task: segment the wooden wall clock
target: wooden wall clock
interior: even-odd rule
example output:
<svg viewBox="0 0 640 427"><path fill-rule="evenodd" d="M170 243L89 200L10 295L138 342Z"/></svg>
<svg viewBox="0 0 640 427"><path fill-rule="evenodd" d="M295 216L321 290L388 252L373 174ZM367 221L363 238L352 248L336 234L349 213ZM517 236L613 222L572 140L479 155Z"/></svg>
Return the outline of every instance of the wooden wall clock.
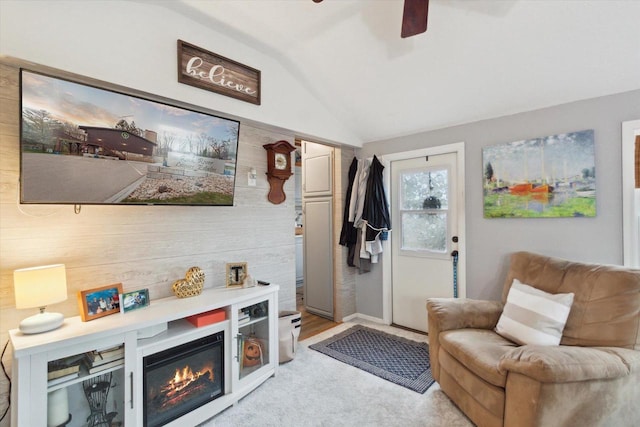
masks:
<svg viewBox="0 0 640 427"><path fill-rule="evenodd" d="M295 147L285 140L281 140L274 143L262 145L267 152L267 175L270 186L270 190L268 194L268 200L274 204L280 204L286 200L286 195L283 188L284 184L289 177L293 175L291 165L291 152L295 151Z"/></svg>

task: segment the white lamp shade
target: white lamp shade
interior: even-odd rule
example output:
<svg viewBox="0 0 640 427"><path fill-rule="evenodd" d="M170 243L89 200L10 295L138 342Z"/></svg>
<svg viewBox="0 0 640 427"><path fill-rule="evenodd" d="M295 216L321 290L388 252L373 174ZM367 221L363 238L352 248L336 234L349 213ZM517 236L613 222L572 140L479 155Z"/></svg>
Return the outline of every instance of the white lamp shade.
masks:
<svg viewBox="0 0 640 427"><path fill-rule="evenodd" d="M51 265L14 270L14 287L16 307L18 309L41 307L61 302L67 299L66 271L64 264Z"/></svg>

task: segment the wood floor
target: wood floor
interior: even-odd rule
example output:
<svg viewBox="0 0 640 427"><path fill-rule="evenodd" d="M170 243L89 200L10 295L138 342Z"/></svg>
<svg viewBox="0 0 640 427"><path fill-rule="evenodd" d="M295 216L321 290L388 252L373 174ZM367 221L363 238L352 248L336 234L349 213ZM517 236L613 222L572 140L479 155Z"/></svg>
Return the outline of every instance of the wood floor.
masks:
<svg viewBox="0 0 640 427"><path fill-rule="evenodd" d="M333 327L339 324L323 317L307 312L304 305L302 287L297 288L297 310L301 312L301 323L302 323L300 335L298 341L308 338Z"/></svg>

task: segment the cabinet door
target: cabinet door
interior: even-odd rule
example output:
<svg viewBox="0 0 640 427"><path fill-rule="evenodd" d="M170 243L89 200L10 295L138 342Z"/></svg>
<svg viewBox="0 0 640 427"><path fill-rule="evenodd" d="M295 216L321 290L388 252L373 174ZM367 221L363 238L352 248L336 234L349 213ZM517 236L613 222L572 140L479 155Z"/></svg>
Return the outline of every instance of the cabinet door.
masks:
<svg viewBox="0 0 640 427"><path fill-rule="evenodd" d="M276 366L278 359L277 337L275 332L277 313L277 303L273 295L234 305L232 316L236 319L232 322L234 326L233 384L242 383L254 377L258 377L260 372L264 373Z"/></svg>
<svg viewBox="0 0 640 427"><path fill-rule="evenodd" d="M303 197L327 196L333 194L333 158L334 148L320 144L304 141L302 159L303 165L302 169L303 183Z"/></svg>
<svg viewBox="0 0 640 427"><path fill-rule="evenodd" d="M42 402L43 410L19 411L18 418L18 425L40 426L69 424L67 425L98 425L127 424L132 419L127 400L131 393L128 375L133 364L129 362L131 355L126 355L125 349L130 341L121 336L71 346L30 356L31 383L30 398L31 403ZM135 357L135 350L130 353Z"/></svg>
<svg viewBox="0 0 640 427"><path fill-rule="evenodd" d="M319 197L304 200L305 227L304 244L304 295L305 307L309 312L333 319L334 284L332 223L333 213L332 197Z"/></svg>

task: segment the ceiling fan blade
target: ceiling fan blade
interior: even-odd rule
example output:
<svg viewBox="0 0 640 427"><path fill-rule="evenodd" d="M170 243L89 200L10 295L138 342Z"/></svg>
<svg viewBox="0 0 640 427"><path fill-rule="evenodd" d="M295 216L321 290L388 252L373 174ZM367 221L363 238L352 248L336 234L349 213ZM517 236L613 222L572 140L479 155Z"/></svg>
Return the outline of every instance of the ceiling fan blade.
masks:
<svg viewBox="0 0 640 427"><path fill-rule="evenodd" d="M403 18L402 22L401 37L404 38L416 35L425 32L427 28L427 21L429 0L405 0L404 5Z"/></svg>

